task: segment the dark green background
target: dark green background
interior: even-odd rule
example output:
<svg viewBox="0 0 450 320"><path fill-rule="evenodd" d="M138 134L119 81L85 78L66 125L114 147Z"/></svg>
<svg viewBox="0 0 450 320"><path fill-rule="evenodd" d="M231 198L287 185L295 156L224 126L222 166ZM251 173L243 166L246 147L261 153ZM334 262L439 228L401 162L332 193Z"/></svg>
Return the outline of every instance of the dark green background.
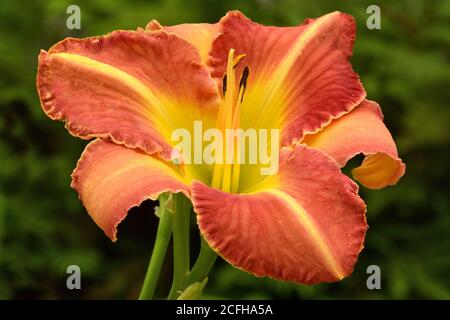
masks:
<svg viewBox="0 0 450 320"><path fill-rule="evenodd" d="M361 188L361 194L367 203L369 228L365 248L361 254L353 274L341 282L308 287L253 277L220 261L214 267L204 298L360 298L365 299L450 298L450 262L449 169L450 67L450 1L343 1L336 5L334 1L259 0L247 1L176 0L142 1L15 1L1 0L0 5L0 298L82 298L136 298L144 275L154 236L156 222L151 201L134 210L119 229L119 242L112 244L90 219L78 200L76 192L69 188L71 172L86 142L71 137L60 123L49 120L41 110L35 88L35 78L38 52L68 36L82 37L103 34L116 29L134 29L155 18L166 25L188 22L215 22L230 9L238 9L254 20L265 24L294 25L309 17L316 17L335 10L340 10L352 14L358 22L357 38L352 61L354 68L360 75L370 98L379 102L383 109L386 123L395 138L401 156L407 165L407 173L397 186L378 191ZM70 291L65 288L66 269L69 264L78 264L82 270L82 291ZM380 265L382 273L382 289L370 291L366 287L366 267L372 264ZM66 30L66 9L69 4L78 4L81 8L81 31ZM371 3L381 6L382 30L368 30L365 26L367 16L366 9ZM170 256L162 275L166 284L157 289L159 297L165 295L171 275Z"/></svg>

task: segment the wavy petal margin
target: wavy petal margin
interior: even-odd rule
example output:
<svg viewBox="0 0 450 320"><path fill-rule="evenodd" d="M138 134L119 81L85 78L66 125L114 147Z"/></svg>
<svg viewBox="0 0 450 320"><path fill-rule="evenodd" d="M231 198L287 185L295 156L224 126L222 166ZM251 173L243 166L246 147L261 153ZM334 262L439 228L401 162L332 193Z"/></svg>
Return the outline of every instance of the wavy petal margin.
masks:
<svg viewBox="0 0 450 320"><path fill-rule="evenodd" d="M280 170L277 176L270 177L261 190L246 194L229 194L209 187L199 182L194 182L191 191L194 208L200 229L204 237L214 250L232 265L258 276L267 276L277 279L306 284L337 281L350 274L362 248L367 227L365 216L365 204L358 195L358 186L350 179L341 173L335 161L320 151L309 148L303 145L298 145L292 150L284 149L280 156Z"/></svg>
<svg viewBox="0 0 450 320"><path fill-rule="evenodd" d="M395 185L405 172L406 166L398 156L396 145L389 131L383 123L383 116L379 106L375 101L366 100L352 111L340 118L333 121L326 127L316 134L306 136L303 142L312 147L323 151L336 160L341 167L345 166L348 160L362 152L366 157L360 167L356 168L352 171L354 178L368 188L379 189L389 185Z"/></svg>
<svg viewBox="0 0 450 320"><path fill-rule="evenodd" d="M165 30L170 33L174 33L184 38L198 49L202 61L206 64L208 58L209 52L212 46L213 41L219 32L219 23L212 24L206 23L187 23L170 26L164 26L160 25L158 21L153 20L148 23L145 29L147 31Z"/></svg>
<svg viewBox="0 0 450 320"><path fill-rule="evenodd" d="M227 14L220 22L220 34L213 43L209 63L213 76L220 86L226 67L228 51L233 47L236 51L236 55L242 54L246 55L237 68L237 74L241 73L243 68L248 66L250 71L247 83L247 88L241 107L241 127L252 128L256 123L259 128L281 128L281 142L284 147L300 140L304 134L316 132L332 120L350 111L365 98L365 92L357 74L353 71L349 61L352 51L356 27L352 16L338 12L330 13L314 20L309 19L302 25L295 27L274 27L264 26L251 21L240 12L234 11Z"/></svg>
<svg viewBox="0 0 450 320"><path fill-rule="evenodd" d="M72 186L79 194L80 199L94 221L112 241L117 241L117 226L124 219L131 208L139 205L146 199L156 200L161 193L170 191L174 193L182 192L189 197L189 189L178 167L138 150L128 148L100 139L96 139L88 144L79 161L76 168L72 174Z"/></svg>
<svg viewBox="0 0 450 320"><path fill-rule="evenodd" d="M42 51L39 57L39 67L37 77L37 86L43 109L50 118L65 121L68 129L73 135L86 139L97 137L111 139L118 143L131 147L137 147L149 153L160 153L165 159L169 159L171 150L169 139L173 129L180 128L190 129L194 120L201 120L212 123L220 103L220 96L216 85L200 58L197 49L179 36L162 31L150 33L127 31L117 31L105 36L82 39L68 38L52 47L48 52Z"/></svg>

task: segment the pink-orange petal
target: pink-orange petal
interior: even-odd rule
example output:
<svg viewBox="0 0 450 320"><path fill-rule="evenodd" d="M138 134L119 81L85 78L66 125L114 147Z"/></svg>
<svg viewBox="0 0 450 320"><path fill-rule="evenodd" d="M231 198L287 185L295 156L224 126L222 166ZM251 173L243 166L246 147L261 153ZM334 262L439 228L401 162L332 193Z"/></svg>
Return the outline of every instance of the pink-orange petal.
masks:
<svg viewBox="0 0 450 320"><path fill-rule="evenodd" d="M199 182L193 182L191 193L194 207L201 232L208 243L226 260L233 265L257 276L267 276L277 279L306 284L337 281L350 274L362 248L367 227L365 217L365 205L358 195L358 187L353 181L341 173L335 161L321 152L298 144L293 150L283 149L280 156L280 170L277 176L268 179L273 179L273 188L266 187L258 191L245 194L232 194L213 189Z"/></svg>
<svg viewBox="0 0 450 320"><path fill-rule="evenodd" d="M366 154L366 157L361 166L353 170L353 177L367 187L377 189L396 184L400 178L405 172L405 165L398 156L396 145L389 131L383 123L383 116L379 106L375 101L365 100L356 108L349 113L333 121L318 133L306 136L303 142L310 146L321 150L336 160L341 167L345 166L348 160L360 153Z"/></svg>
<svg viewBox="0 0 450 320"><path fill-rule="evenodd" d="M196 48L177 35L161 31L152 33L125 31L117 31L105 36L82 39L68 38L52 47L48 52L42 51L39 57L39 68L37 78L37 86L43 109L51 119L63 120L71 133L85 139L96 137L110 138L116 142L132 147L137 147L149 153L159 152L168 160L171 149L168 142L172 129L191 126L191 118L214 117L220 101L220 97L215 83L202 63Z"/></svg>
<svg viewBox="0 0 450 320"><path fill-rule="evenodd" d="M162 26L155 20L150 21L145 28L147 31L164 30L170 33L174 33L182 37L195 46L198 50L202 60L205 64L207 61L209 52L211 48L213 41L218 34L219 30L219 23L212 24L206 23L187 23L170 26Z"/></svg>
<svg viewBox="0 0 450 320"><path fill-rule="evenodd" d="M112 241L116 241L117 226L124 219L131 208L140 205L144 200L149 199L156 200L160 193L169 191L174 193L182 192L189 197L189 190L180 171L174 165L135 149L131 149L102 139L96 139L88 144L79 161L72 175L72 187L79 193L79 197L91 217Z"/></svg>
<svg viewBox="0 0 450 320"><path fill-rule="evenodd" d="M313 20L309 19L302 25L294 27L274 27L264 26L251 21L241 13L235 11L227 14L220 22L220 34L213 43L209 63L214 77L220 85L225 71L228 51L233 47L237 54L246 54L245 58L238 66L237 75L244 67L249 66L250 73L247 83L247 90L241 106L241 124L244 128L255 126L269 128L282 128L281 141L283 145L288 145L301 139L305 133L315 132L335 118L350 111L364 99L365 93L358 76L353 70L349 62L355 37L355 22L351 16L338 12L331 13Z"/></svg>

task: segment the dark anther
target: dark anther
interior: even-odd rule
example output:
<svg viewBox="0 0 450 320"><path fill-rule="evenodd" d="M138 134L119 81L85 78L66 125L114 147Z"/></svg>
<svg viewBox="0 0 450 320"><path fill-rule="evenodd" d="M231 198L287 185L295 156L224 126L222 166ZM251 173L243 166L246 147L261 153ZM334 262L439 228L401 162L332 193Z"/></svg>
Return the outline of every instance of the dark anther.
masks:
<svg viewBox="0 0 450 320"><path fill-rule="evenodd" d="M243 88L243 94L241 100L242 103L243 96L245 92L247 80L249 75L249 70L248 66L246 66L243 71L240 81L239 85L239 89L242 88ZM224 75L222 82L222 87L223 95L224 97L227 89L227 75Z"/></svg>
<svg viewBox="0 0 450 320"><path fill-rule="evenodd" d="M248 66L246 66L243 71L240 81L239 86L239 88L243 87L243 92L242 96L241 101L242 102L246 87L247 80L249 75L249 70Z"/></svg>
<svg viewBox="0 0 450 320"><path fill-rule="evenodd" d="M223 95L224 97L226 92L227 86L227 75L224 75L223 80L222 87Z"/></svg>

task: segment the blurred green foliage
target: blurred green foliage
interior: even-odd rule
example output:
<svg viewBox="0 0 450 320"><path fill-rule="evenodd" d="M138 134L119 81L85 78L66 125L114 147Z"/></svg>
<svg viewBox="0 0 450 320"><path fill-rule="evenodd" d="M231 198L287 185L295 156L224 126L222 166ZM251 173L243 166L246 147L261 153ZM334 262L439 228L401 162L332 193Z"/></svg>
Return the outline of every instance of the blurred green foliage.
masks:
<svg viewBox="0 0 450 320"><path fill-rule="evenodd" d="M265 24L294 25L309 17L316 17L335 10L340 10L352 14L359 24L352 64L360 75L370 98L379 102L383 109L386 123L398 143L399 153L407 165L407 174L397 186L378 191L360 189L367 204L369 229L365 248L361 254L353 275L338 283L307 287L266 279L255 278L220 261L214 266L204 298L361 298L365 299L450 298L450 237L449 178L450 72L450 1L397 1L307 1L291 0L215 1L209 0L101 1L27 1L1 0L0 7L0 298L136 298L145 273L157 221L150 201L131 213L120 229L120 238L117 244L111 244L88 216L70 186L70 174L86 142L71 137L61 124L49 120L41 110L35 88L35 76L39 51L68 36L80 37L102 34L118 29L134 29L155 18L166 25L188 22L215 22L230 9L239 9L254 20ZM82 270L82 290L74 292L65 289L66 269L69 264L78 264ZM382 289L370 291L366 287L366 267L372 264L380 265L382 273ZM368 30L365 25L367 17L366 9L371 3L381 6L382 30ZM66 9L69 4L78 4L81 9L81 30L66 30ZM163 297L171 276L171 262L168 256L159 295Z"/></svg>

